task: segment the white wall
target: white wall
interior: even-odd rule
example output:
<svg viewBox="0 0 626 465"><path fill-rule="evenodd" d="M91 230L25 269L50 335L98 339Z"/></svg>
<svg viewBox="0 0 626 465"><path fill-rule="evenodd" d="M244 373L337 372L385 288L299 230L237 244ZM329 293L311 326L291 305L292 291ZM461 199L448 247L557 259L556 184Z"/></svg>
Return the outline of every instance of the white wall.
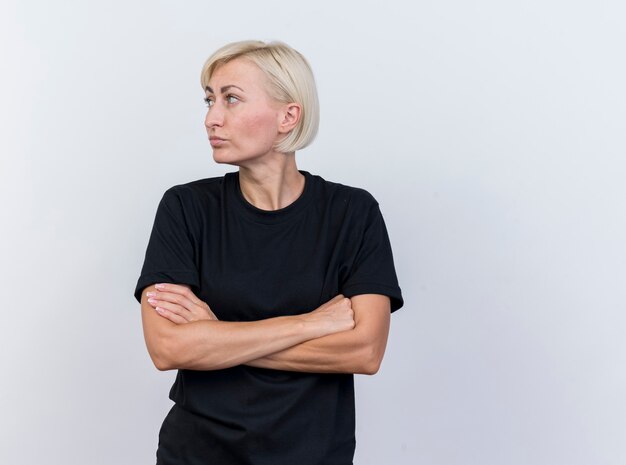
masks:
<svg viewBox="0 0 626 465"><path fill-rule="evenodd" d="M390 234L406 306L394 315L386 358L379 375L357 378L357 465L626 464L626 356L625 331L626 233L626 110L623 2L532 0L524 2L404 1L266 2L136 1L82 2L4 1L0 11L0 110L1 298L4 320L0 325L0 462L8 464L153 464L159 426L171 403L166 397L174 375L153 369L143 343L138 303L132 297L159 197L171 185L237 169L214 164L203 128L204 104L198 73L209 53L226 42L250 38L284 40L306 55L316 72L322 104L322 123L317 143L297 155L298 166L329 179L368 189L379 200Z"/></svg>

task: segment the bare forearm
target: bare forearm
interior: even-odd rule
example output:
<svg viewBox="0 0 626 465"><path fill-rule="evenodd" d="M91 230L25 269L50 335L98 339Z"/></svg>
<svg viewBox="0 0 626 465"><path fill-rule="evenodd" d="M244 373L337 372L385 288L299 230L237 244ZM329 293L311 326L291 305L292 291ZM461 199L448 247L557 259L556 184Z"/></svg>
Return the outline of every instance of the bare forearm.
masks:
<svg viewBox="0 0 626 465"><path fill-rule="evenodd" d="M298 315L278 317L248 322L230 322L217 320L207 304L197 299L188 286L173 284L161 284L158 292L153 290L156 286L147 287L142 294L142 318L147 348L156 367L161 370L178 369L209 370L223 369L257 360L314 339L352 330L356 323L350 299L339 294L313 311Z"/></svg>
<svg viewBox="0 0 626 465"><path fill-rule="evenodd" d="M248 362L288 348L306 341L326 334L324 326L316 322L312 322L298 316L285 316L250 322L231 322L212 320L197 321L189 324L172 326L168 332L164 334L160 343L162 355L160 369L176 369L213 370L226 368Z"/></svg>
<svg viewBox="0 0 626 465"><path fill-rule="evenodd" d="M324 373L349 373L374 374L378 371L383 358L386 346L390 324L390 301L387 296L372 294L365 294L352 297L352 306L355 312L355 328L304 342L284 350L263 357L247 363L252 366L293 371Z"/></svg>
<svg viewBox="0 0 626 465"><path fill-rule="evenodd" d="M384 354L389 329L390 301L388 296L377 294L363 294L347 298L339 294L313 311L302 315L280 317L251 322L226 322L216 320L208 305L197 298L186 285L161 284L157 293L155 285L147 287L142 294L142 318L148 350L157 368L163 370L175 369L216 370L243 364L257 367L316 373L354 373L373 374L378 371ZM152 306L161 311L158 316Z"/></svg>
<svg viewBox="0 0 626 465"><path fill-rule="evenodd" d="M383 354L375 345L364 341L356 330L341 332L310 340L246 363L251 366L292 371L320 373L349 373L372 374L377 373Z"/></svg>

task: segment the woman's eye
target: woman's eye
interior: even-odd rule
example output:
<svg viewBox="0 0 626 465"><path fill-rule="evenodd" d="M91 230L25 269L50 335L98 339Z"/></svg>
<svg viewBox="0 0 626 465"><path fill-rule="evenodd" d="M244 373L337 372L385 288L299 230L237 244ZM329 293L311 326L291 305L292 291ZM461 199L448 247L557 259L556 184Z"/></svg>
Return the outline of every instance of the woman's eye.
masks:
<svg viewBox="0 0 626 465"><path fill-rule="evenodd" d="M214 103L213 100L207 97L208 98L204 98L204 100L208 107L210 108L213 104Z"/></svg>
<svg viewBox="0 0 626 465"><path fill-rule="evenodd" d="M228 95L226 98L227 102L233 104L231 103L235 103L239 100L238 99L236 96L232 95Z"/></svg>

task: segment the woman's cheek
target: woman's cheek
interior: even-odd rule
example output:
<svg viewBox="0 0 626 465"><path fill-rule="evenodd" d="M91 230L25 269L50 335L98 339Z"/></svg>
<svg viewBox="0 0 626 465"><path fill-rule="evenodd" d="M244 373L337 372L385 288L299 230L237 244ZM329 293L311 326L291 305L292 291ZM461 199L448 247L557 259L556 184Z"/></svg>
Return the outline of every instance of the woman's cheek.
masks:
<svg viewBox="0 0 626 465"><path fill-rule="evenodd" d="M263 145L272 146L278 135L278 132L275 118L268 115L259 115L254 117L249 118L246 124L248 130L246 135L250 138L254 138L258 142L263 143Z"/></svg>

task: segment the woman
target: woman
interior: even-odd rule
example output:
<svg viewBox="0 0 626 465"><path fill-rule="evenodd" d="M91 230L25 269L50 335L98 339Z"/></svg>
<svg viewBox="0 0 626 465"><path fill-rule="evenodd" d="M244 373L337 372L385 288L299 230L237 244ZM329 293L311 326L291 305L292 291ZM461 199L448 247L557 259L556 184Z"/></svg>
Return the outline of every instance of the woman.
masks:
<svg viewBox="0 0 626 465"><path fill-rule="evenodd" d="M308 145L317 134L319 109L314 78L306 59L284 43L247 41L229 44L215 52L204 65L200 78L208 107L205 123L215 162L238 166L240 170L175 186L166 191L158 207L135 297L141 304L144 335L151 358L158 370L179 370L169 396L175 403L160 427L157 464L252 464L291 465L352 464L355 446L355 425L353 373L376 374L385 350L391 313L403 305L386 228L376 200L365 190L329 181L296 167L295 151Z"/></svg>

